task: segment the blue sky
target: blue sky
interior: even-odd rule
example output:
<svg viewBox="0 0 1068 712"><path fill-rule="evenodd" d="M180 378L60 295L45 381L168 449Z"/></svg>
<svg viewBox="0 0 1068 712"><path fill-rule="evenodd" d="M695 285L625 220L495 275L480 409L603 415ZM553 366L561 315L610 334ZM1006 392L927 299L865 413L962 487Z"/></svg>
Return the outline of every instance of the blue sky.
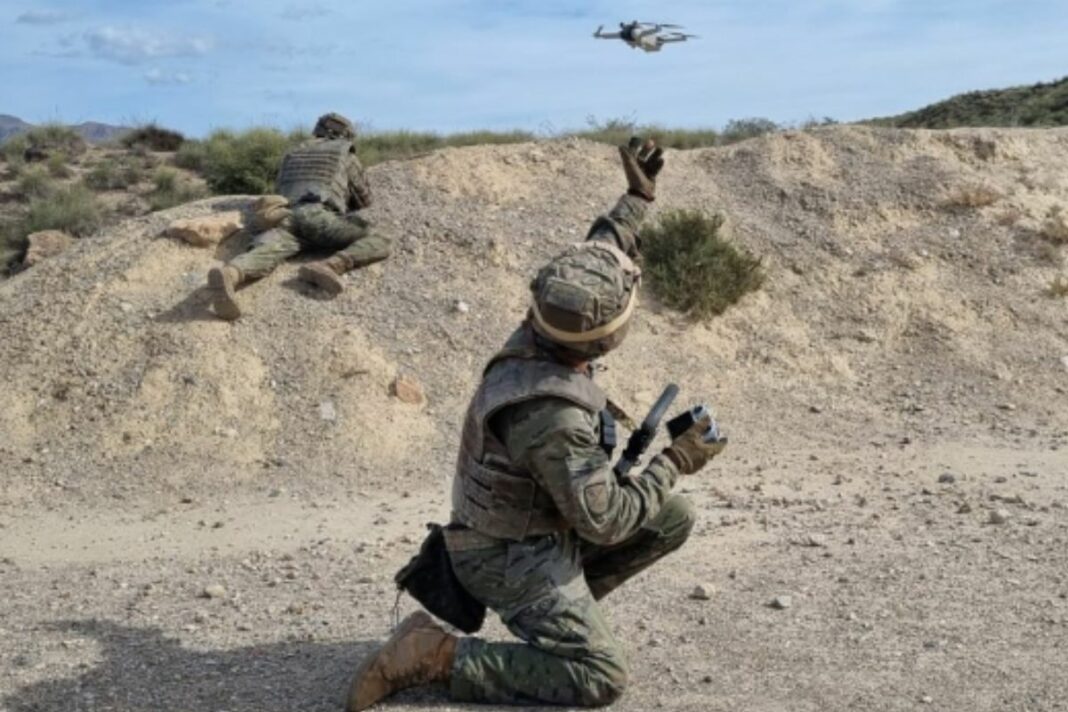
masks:
<svg viewBox="0 0 1068 712"><path fill-rule="evenodd" d="M171 0L167 3L125 0L2 1L0 56L6 80L0 83L0 111L33 121L136 123L153 120L197 136L217 127L310 125L319 113L336 109L373 129L454 130L524 128L545 132L585 126L588 117L631 119L682 127L719 126L732 118L763 116L784 123L825 116L848 120L900 112L967 90L1049 80L1068 74L1068 3L1063 0L717 0L645 1L390 0L386 2L314 0ZM631 19L679 23L702 38L649 55L590 37L596 26Z"/></svg>

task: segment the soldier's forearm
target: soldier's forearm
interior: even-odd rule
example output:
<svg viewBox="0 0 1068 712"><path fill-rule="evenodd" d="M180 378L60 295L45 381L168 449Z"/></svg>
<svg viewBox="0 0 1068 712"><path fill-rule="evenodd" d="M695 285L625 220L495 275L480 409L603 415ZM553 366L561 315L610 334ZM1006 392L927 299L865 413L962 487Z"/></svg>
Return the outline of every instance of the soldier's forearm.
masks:
<svg viewBox="0 0 1068 712"><path fill-rule="evenodd" d="M592 225L587 236L587 240L603 240L612 243L632 257L637 256L639 245L639 231L650 203L643 198L628 193L621 196L610 212L597 218Z"/></svg>

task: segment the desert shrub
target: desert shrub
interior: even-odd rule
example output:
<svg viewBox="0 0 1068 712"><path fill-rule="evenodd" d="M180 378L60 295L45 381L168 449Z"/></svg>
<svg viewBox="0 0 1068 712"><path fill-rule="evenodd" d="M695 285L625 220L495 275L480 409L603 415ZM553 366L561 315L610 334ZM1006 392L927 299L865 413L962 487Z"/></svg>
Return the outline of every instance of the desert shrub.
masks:
<svg viewBox="0 0 1068 712"><path fill-rule="evenodd" d="M720 143L724 145L741 141L778 131L782 128L776 123L768 119L760 117L747 118L730 120L720 134Z"/></svg>
<svg viewBox="0 0 1068 712"><path fill-rule="evenodd" d="M21 170L15 185L15 192L22 198L27 200L44 197L53 191L54 184L49 172L43 165L28 166Z"/></svg>
<svg viewBox="0 0 1068 712"><path fill-rule="evenodd" d="M128 148L142 147L150 151L171 152L177 151L185 142L185 137L180 132L162 127L153 122L135 128L123 134L120 140L121 144Z"/></svg>
<svg viewBox="0 0 1068 712"><path fill-rule="evenodd" d="M490 131L477 131L443 135L430 132L401 131L378 132L359 135L357 142L357 154L363 164L369 166L388 160L406 159L445 147L457 147L477 145L495 145L535 141L535 135L525 131L496 132Z"/></svg>
<svg viewBox="0 0 1068 712"><path fill-rule="evenodd" d="M217 194L262 194L271 192L282 157L287 150L298 143L300 139L297 135L288 135L274 129L264 128L254 128L238 133L222 130L212 133L204 142L203 153L198 156L200 163L199 173L203 176L211 190ZM183 163L190 157L182 158Z"/></svg>
<svg viewBox="0 0 1068 712"><path fill-rule="evenodd" d="M42 150L50 155L58 153L70 157L83 153L86 149L86 141L70 127L59 123L46 123L28 130L25 134L29 146Z"/></svg>
<svg viewBox="0 0 1068 712"><path fill-rule="evenodd" d="M1046 218L1039 231L1039 235L1048 242L1054 245L1068 245L1068 221L1066 221L1063 210L1060 206L1054 206L1048 213Z"/></svg>
<svg viewBox="0 0 1068 712"><path fill-rule="evenodd" d="M163 210L206 197L208 192L203 185L183 178L173 169L161 168L153 176L154 189L146 196L152 211Z"/></svg>
<svg viewBox="0 0 1068 712"><path fill-rule="evenodd" d="M79 236L89 234L101 226L104 216L102 207L88 188L80 184L57 189L45 197L34 199L28 207L26 215L18 224L18 230L23 237L33 232L50 229L62 230L72 235Z"/></svg>
<svg viewBox="0 0 1068 712"><path fill-rule="evenodd" d="M21 261L26 248L26 240L15 223L9 221L0 223L0 271L5 271L11 264Z"/></svg>
<svg viewBox="0 0 1068 712"><path fill-rule="evenodd" d="M172 159L173 164L177 167L196 172L202 172L207 161L207 147L205 142L197 140L186 140L178 149Z"/></svg>
<svg viewBox="0 0 1068 712"><path fill-rule="evenodd" d="M599 120L594 117L588 117L586 122L590 125L587 129L569 134L580 138L615 145L625 144L632 136L650 137L662 147L681 150L713 146L720 144L720 133L712 129L669 129L656 125L640 125L631 120L619 118L604 120Z"/></svg>
<svg viewBox="0 0 1068 712"><path fill-rule="evenodd" d="M1053 279L1047 287L1046 294L1052 298L1063 298L1068 297L1068 279L1059 275Z"/></svg>
<svg viewBox="0 0 1068 712"><path fill-rule="evenodd" d="M85 176L83 180L90 188L100 191L111 190L122 190L141 182L143 172L135 160L125 158L119 159L107 158L97 163Z"/></svg>
<svg viewBox="0 0 1068 712"><path fill-rule="evenodd" d="M25 151L29 146L29 140L24 132L15 136L9 138L0 145L0 154L9 165L16 167L21 166L24 162L24 155Z"/></svg>
<svg viewBox="0 0 1068 712"><path fill-rule="evenodd" d="M942 202L943 207L950 210L965 209L975 209L989 206L1002 198L1001 193L989 186L983 185L960 186L949 193Z"/></svg>
<svg viewBox="0 0 1068 712"><path fill-rule="evenodd" d="M653 290L665 304L700 319L720 314L747 293L759 289L765 278L761 260L725 238L722 233L725 220L721 214L708 215L695 210L675 210L662 213L657 223L645 227L642 232L644 262L643 271L648 277Z"/></svg>
<svg viewBox="0 0 1068 712"><path fill-rule="evenodd" d="M67 163L67 156L61 152L50 155L46 163L48 171L52 177L63 179L71 177L71 170Z"/></svg>

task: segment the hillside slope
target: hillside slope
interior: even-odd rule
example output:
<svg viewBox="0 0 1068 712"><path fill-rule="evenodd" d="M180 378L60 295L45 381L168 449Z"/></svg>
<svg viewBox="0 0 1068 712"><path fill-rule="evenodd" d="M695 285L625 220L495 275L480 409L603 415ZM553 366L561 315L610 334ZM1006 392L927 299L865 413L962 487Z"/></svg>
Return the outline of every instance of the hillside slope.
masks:
<svg viewBox="0 0 1068 712"><path fill-rule="evenodd" d="M579 141L442 151L424 159L380 166L371 173L379 195L373 220L397 237L395 257L351 276L348 292L333 302L317 301L295 280L293 264L243 291L251 315L233 326L210 317L200 287L214 254L156 237L168 220L244 202L220 198L137 219L81 243L62 257L0 285L0 427L8 496L45 495L57 480L74 493L238 481L261 476L344 477L395 487L418 487L447 473L463 407L482 364L524 314L527 281L537 265L569 242L581 239L590 220L613 202L622 181L612 148ZM846 447L871 426L891 437L986 437L992 432L1062 432L1068 427L1063 359L1068 354L1065 303L1041 295L1058 271L1034 230L1068 185L1063 157L1068 131L912 133L854 127L770 136L730 148L670 153L657 206L726 210L737 238L768 261L768 287L708 325L692 325L647 297L632 339L609 359L604 380L626 406L641 412L668 379L680 381L686 399L709 397L744 441ZM430 403L423 411L391 399L387 385L399 371L424 383ZM947 209L945 196L982 183L1005 196L986 208ZM471 305L468 314L453 310L458 299ZM815 427L809 406L825 411ZM769 433L768 418L783 424Z"/></svg>
<svg viewBox="0 0 1068 712"><path fill-rule="evenodd" d="M1068 77L1051 82L996 89L967 92L901 115L872 120L872 124L901 128L943 129L965 127L1052 127L1068 125Z"/></svg>

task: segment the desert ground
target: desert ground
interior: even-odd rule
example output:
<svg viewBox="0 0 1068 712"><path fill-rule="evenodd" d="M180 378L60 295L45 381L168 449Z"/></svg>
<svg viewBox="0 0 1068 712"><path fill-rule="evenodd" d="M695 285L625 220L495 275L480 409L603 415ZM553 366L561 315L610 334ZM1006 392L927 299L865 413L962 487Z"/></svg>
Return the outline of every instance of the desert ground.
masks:
<svg viewBox="0 0 1068 712"><path fill-rule="evenodd" d="M915 131L853 127L778 133L727 147L668 153L654 211L679 207L725 212L732 238L765 260L766 285L715 319L700 323L665 307L647 287L630 336L597 377L626 409L640 416L669 380L681 385L680 403L711 403L732 444L708 469L679 483L701 514L688 545L605 600L606 611L628 653L632 680L618 710L1066 710L1068 698L1068 299L1048 294L1068 251L1045 228L1068 203L1068 129ZM369 217L396 240L392 259L350 274L343 295L327 302L296 280L297 261L240 292L250 314L233 325L213 318L202 286L214 261L242 249L241 238L204 250L160 236L171 220L249 205L248 197L215 198L128 220L0 285L0 710L269 712L339 709L353 667L415 603L396 596L391 576L416 550L427 522L447 518L447 493L464 408L484 363L525 314L528 282L539 264L584 233L625 187L613 148L570 139L506 146L451 149L370 169L377 199ZM386 710L458 709L439 688L400 694ZM420 383L426 401L405 403L389 387L398 375ZM482 634L507 635L496 620Z"/></svg>

